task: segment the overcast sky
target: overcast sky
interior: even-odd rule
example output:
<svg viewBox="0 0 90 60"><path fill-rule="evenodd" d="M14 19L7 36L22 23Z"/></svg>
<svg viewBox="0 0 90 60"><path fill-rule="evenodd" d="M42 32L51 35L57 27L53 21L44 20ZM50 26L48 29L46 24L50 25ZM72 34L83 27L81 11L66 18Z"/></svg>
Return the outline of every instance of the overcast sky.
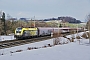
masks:
<svg viewBox="0 0 90 60"><path fill-rule="evenodd" d="M80 20L85 20L86 15L90 13L90 0L0 0L0 10L4 11L5 13L9 14L13 17L21 18L19 17L33 18L35 16L36 19L40 19L49 18L63 16L70 16Z"/></svg>

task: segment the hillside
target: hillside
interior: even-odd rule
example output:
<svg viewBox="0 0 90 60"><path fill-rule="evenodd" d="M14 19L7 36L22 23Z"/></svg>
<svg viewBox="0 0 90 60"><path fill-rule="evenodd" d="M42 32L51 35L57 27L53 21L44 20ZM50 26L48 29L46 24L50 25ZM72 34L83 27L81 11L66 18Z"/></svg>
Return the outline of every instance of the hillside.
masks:
<svg viewBox="0 0 90 60"><path fill-rule="evenodd" d="M69 17L65 16L67 17L62 17L54 18L44 19L44 21L48 21L55 20L62 20L63 22L76 23L81 23L81 21L76 19L72 17Z"/></svg>

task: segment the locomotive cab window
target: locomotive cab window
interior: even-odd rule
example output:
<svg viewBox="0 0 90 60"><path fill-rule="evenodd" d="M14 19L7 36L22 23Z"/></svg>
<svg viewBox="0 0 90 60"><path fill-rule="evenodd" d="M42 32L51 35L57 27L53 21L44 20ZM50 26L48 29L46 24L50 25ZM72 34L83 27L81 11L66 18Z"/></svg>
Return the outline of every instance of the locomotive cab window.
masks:
<svg viewBox="0 0 90 60"><path fill-rule="evenodd" d="M21 33L21 31L16 31L16 33Z"/></svg>

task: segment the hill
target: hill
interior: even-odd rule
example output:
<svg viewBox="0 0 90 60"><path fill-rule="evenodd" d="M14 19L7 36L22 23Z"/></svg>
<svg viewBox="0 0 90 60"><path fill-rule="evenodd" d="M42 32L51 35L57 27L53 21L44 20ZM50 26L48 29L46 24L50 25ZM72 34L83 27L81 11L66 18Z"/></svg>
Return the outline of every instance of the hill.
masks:
<svg viewBox="0 0 90 60"><path fill-rule="evenodd" d="M75 18L66 16L67 17L62 17L54 18L44 19L44 21L48 21L55 20L62 20L63 22L76 23L81 23L81 21L76 19Z"/></svg>

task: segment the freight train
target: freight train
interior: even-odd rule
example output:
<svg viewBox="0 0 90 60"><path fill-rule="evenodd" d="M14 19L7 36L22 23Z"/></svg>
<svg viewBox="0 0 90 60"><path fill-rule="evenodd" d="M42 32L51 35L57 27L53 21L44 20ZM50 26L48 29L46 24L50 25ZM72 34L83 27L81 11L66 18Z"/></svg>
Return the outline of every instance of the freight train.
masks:
<svg viewBox="0 0 90 60"><path fill-rule="evenodd" d="M19 27L15 29L15 34L14 35L16 39L30 38L35 37L44 36L51 35L51 33L57 33L70 32L71 30L75 30L77 29L65 28L56 28L52 27L54 28L49 27L51 28L47 27L38 27L32 28L28 28L24 27L26 28L20 27ZM78 32L80 30L79 28Z"/></svg>

